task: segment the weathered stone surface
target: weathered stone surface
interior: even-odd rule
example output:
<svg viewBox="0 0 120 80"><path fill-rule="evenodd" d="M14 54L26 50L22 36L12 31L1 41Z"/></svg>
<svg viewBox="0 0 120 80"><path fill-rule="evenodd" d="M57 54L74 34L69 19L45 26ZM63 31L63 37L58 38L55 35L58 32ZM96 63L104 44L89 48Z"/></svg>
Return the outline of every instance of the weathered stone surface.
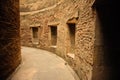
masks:
<svg viewBox="0 0 120 80"><path fill-rule="evenodd" d="M16 68L20 63L21 58L20 53L20 29L19 14L19 0L0 0L0 80L5 80Z"/></svg>
<svg viewBox="0 0 120 80"><path fill-rule="evenodd" d="M57 3L59 0L20 0L20 11L25 12L38 10L48 7Z"/></svg>
<svg viewBox="0 0 120 80"><path fill-rule="evenodd" d="M30 25L36 26L34 25L39 24L40 27L41 25L41 33L39 36L39 44L35 46L38 46L36 47L49 50L51 49L50 46L50 30L49 26L52 25L56 25L57 27L58 34L57 35L57 46L54 52L66 59L69 63L74 69L82 80L91 80L92 76L93 66L93 56L94 50L95 32L95 19L96 17L94 13L96 12L91 7L94 2L93 0L58 0L58 4L52 5L49 7L39 10L31 12L21 12L21 26L24 30L30 32L29 30L30 30L29 28L26 30L27 27L30 27ZM70 22L74 22L76 24L75 39L75 57L74 59L67 56L67 55L70 51L70 45L71 47L69 33L69 28L67 24L68 21L72 19L76 19L76 22L72 21ZM28 35L32 33L26 33L22 32L21 35L25 35L20 37L23 37L21 38L24 46L24 41L26 41L26 46L29 46L30 43L32 47L33 45L31 44L33 43L27 42L31 40L32 36ZM25 26L24 25L22 25L27 23L29 25ZM56 23L58 24L53 24ZM28 38L29 36L29 40ZM49 24L51 25L48 25Z"/></svg>

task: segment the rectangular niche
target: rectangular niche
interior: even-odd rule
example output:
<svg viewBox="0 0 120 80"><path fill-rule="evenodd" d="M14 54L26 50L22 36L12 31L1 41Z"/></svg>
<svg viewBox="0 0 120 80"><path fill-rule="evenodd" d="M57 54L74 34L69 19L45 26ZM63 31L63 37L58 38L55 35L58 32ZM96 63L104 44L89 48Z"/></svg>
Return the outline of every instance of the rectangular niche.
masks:
<svg viewBox="0 0 120 80"><path fill-rule="evenodd" d="M76 29L75 31L76 27L76 24L74 23L68 23L68 28L69 36L70 48L69 54L70 53L75 53L75 35Z"/></svg>
<svg viewBox="0 0 120 80"><path fill-rule="evenodd" d="M33 38L36 39L38 38L38 27L32 27L32 30Z"/></svg>
<svg viewBox="0 0 120 80"><path fill-rule="evenodd" d="M39 27L31 27L32 33L32 43L35 44L39 44L39 34L38 36L39 31Z"/></svg>
<svg viewBox="0 0 120 80"><path fill-rule="evenodd" d="M57 44L57 26L50 26L50 36L51 46L56 46Z"/></svg>

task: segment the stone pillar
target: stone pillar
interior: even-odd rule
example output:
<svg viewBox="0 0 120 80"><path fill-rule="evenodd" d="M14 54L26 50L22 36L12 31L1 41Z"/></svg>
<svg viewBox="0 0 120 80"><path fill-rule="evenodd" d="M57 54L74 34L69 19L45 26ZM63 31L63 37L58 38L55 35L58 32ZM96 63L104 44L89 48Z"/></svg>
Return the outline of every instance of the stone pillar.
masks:
<svg viewBox="0 0 120 80"><path fill-rule="evenodd" d="M16 68L20 63L21 59L20 50L20 22L19 17L20 19L19 12L19 0L0 0L0 80L5 80Z"/></svg>

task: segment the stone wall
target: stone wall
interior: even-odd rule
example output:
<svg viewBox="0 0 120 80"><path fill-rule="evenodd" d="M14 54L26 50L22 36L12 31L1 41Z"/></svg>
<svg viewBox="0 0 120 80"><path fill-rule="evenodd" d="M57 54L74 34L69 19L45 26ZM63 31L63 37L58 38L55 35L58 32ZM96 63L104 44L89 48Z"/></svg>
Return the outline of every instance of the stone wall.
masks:
<svg viewBox="0 0 120 80"><path fill-rule="evenodd" d="M95 20L94 13L91 7L86 8L88 9L83 9L85 10L81 12L81 16L80 19L81 21L77 24L79 24L77 28L77 31L76 36L77 34L76 43L76 62L75 60L77 67L76 65L76 70L79 75L81 78L81 79L86 80L91 80L92 76L93 66L93 60L94 46L95 30L95 26L94 22Z"/></svg>
<svg viewBox="0 0 120 80"><path fill-rule="evenodd" d="M6 79L16 68L20 63L21 59L20 50L20 31L19 27L20 29L19 13L19 0L0 0L0 80L6 80Z"/></svg>
<svg viewBox="0 0 120 80"><path fill-rule="evenodd" d="M57 25L57 47L54 49L52 51L59 55L68 61L68 62L73 68L79 76L81 80L91 80L92 76L93 66L93 56L94 50L95 32L95 20L96 16L95 12L92 8L92 4L95 2L92 0L86 0L88 1L82 0L59 0L61 1L52 6L41 10L30 12L21 12L21 27L26 31L28 31L28 33L24 33L21 29L22 41L24 43L23 41L26 41L26 45L25 43L26 46L31 46L44 49L51 51L50 38L50 30L49 26L55 25L56 27ZM73 53L74 57L69 56L68 54L70 51L70 44L69 29L67 24L68 22L77 24L76 25L75 42L75 53ZM30 26L40 26L41 31L39 35L39 44L33 46L32 43L30 34ZM23 24L28 24L27 26L23 26ZM24 20L23 18L24 16Z"/></svg>

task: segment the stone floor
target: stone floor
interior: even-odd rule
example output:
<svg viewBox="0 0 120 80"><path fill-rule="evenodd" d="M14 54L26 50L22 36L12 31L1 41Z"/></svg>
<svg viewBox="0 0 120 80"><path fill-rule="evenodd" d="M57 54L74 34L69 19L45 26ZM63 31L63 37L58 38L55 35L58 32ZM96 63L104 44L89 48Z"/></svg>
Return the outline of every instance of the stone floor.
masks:
<svg viewBox="0 0 120 80"><path fill-rule="evenodd" d="M18 68L13 74L10 79L11 80L79 80L78 76L75 73L70 67L67 63L67 65L64 64L66 63L63 59L56 55L50 52L43 50L32 48L26 47L22 47L22 63Z"/></svg>

